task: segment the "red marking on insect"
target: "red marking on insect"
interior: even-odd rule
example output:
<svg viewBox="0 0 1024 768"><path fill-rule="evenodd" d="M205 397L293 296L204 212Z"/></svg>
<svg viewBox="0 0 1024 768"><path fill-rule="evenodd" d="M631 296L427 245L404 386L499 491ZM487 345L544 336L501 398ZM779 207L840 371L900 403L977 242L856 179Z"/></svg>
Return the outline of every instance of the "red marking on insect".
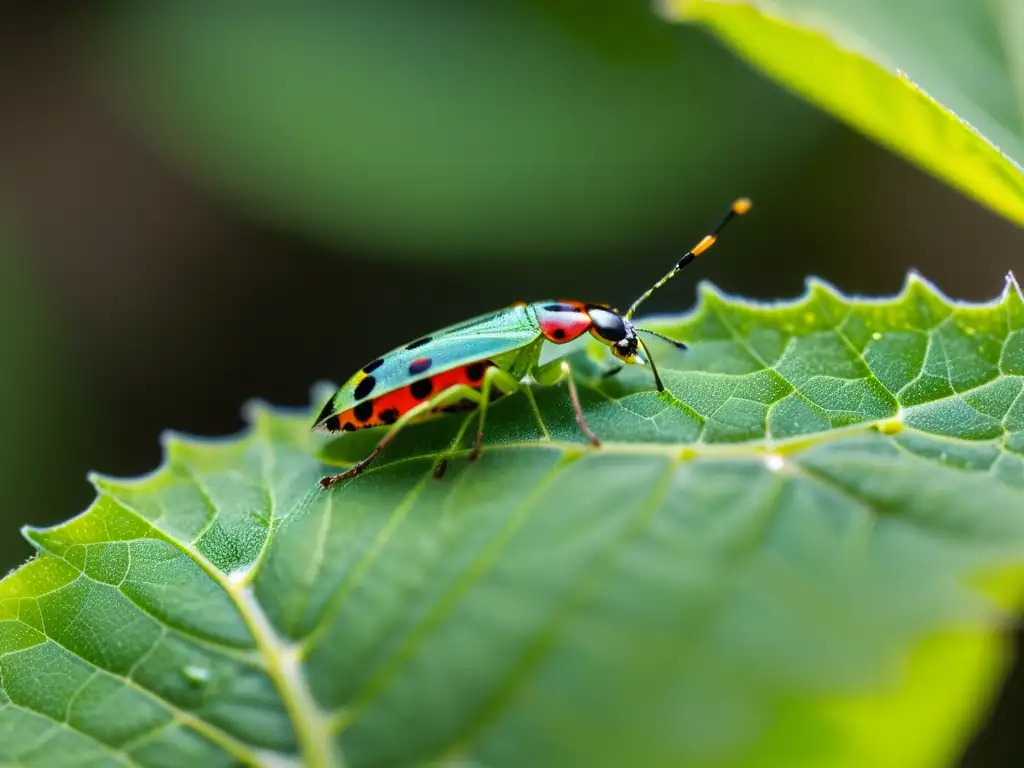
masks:
<svg viewBox="0 0 1024 768"><path fill-rule="evenodd" d="M592 322L583 303L575 301L562 301L554 303L537 306L537 316L541 332L547 340L557 343L564 343L576 339L591 328Z"/></svg>
<svg viewBox="0 0 1024 768"><path fill-rule="evenodd" d="M417 375L426 371L430 368L432 361L430 357L419 357L412 361L408 368L410 375Z"/></svg>
<svg viewBox="0 0 1024 768"><path fill-rule="evenodd" d="M414 394L411 387L402 387L371 400L373 410L372 415L364 421L358 419L353 408L338 415L338 422L342 424L347 422L355 425L356 429L380 426L392 423L424 400ZM485 361L471 364L437 374L429 378L432 385L432 392L436 394L456 385L465 385L477 390L482 387L484 370L494 364L489 361ZM389 417L384 420L381 415Z"/></svg>

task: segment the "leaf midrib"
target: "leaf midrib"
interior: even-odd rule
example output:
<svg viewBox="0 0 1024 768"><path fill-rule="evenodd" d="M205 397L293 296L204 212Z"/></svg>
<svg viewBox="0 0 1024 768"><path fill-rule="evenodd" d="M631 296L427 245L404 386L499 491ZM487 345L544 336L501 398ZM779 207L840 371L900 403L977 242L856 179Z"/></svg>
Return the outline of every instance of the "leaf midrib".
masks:
<svg viewBox="0 0 1024 768"><path fill-rule="evenodd" d="M141 736L150 735L166 728L172 723L180 723L192 728L215 743L233 756L256 764L258 761L248 745L214 725L182 709L177 705L136 682L131 676L139 661L125 674L120 674L97 664L92 674L82 683L82 689L98 675L108 675L121 681L124 685L167 710L171 716L171 721L160 724ZM75 727L70 721L58 721L46 712L28 709L9 700L5 706L12 706L48 719L60 727L74 731L98 746L117 759L134 766L142 767L125 752L125 744L115 747L99 739L93 734ZM50 643L76 658L81 658L80 654L57 640L47 631L44 623L43 630L39 633ZM67 561L61 556L47 549L50 556ZM90 578L83 573L79 578ZM0 690L4 687L0 677ZM139 740L140 736L136 736L133 741ZM78 695L80 689L72 698Z"/></svg>
<svg viewBox="0 0 1024 768"><path fill-rule="evenodd" d="M276 688L294 729L299 753L304 768L340 768L345 765L344 758L335 747L324 714L313 698L299 664L298 646L283 642L253 594L248 581L234 582L195 547L161 530L163 536L189 556L232 600L252 637L264 669ZM253 765L266 764L252 748L221 729L180 709L172 703L156 697L162 705L167 706L177 719L193 727L233 755ZM150 521L136 509L119 498L107 495L123 509L148 525ZM151 697L156 695L130 680L125 681ZM50 642L56 642L47 634Z"/></svg>

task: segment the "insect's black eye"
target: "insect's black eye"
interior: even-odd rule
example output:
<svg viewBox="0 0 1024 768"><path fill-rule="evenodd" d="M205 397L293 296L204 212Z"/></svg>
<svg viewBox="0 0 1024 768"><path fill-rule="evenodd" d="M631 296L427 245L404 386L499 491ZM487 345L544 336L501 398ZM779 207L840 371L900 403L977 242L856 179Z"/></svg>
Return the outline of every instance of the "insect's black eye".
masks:
<svg viewBox="0 0 1024 768"><path fill-rule="evenodd" d="M614 312L598 307L588 308L588 312L594 328L598 335L610 342L619 342L626 339L628 334L626 324L622 317Z"/></svg>
<svg viewBox="0 0 1024 768"><path fill-rule="evenodd" d="M630 362L634 362L637 351L637 344L634 336L617 342L612 345L612 350L615 357Z"/></svg>

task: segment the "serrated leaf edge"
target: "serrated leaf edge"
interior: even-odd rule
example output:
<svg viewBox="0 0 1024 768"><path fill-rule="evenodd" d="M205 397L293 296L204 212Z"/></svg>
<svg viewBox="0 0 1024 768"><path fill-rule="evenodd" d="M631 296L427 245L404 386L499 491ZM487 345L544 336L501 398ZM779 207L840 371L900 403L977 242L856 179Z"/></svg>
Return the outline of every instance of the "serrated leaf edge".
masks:
<svg viewBox="0 0 1024 768"><path fill-rule="evenodd" d="M194 560L230 597L251 632L267 672L278 691L295 729L304 765L320 768L344 765L344 760L333 740L334 723L313 699L301 668L301 646L289 643L279 636L253 594L247 580L234 580L215 566L192 545L154 527L167 540ZM235 434L223 436L196 436L169 430L160 434L163 456L160 465L149 473L129 478L118 478L93 472L87 476L98 496L86 510L62 523L46 527L23 526L22 533L37 550L46 551L32 535L59 528L85 515L103 498L107 496L148 526L152 524L140 513L107 491L110 485L133 486L151 482L171 470L172 458L178 446L191 445L231 448L247 440L258 439L265 419L308 419L311 407L277 407L257 398L246 402L242 410L247 425ZM888 297L858 297L844 294L827 281L812 276L806 280L804 294L789 300L761 302L734 296L705 281L698 285L698 302L689 312L647 317L648 322L667 321L678 323L706 312L708 296L738 307L764 310L794 308L813 300L816 291L823 291L843 301L878 305L901 301L914 289L922 289L952 308L984 309L997 307L1014 294L1024 303L1021 287L1012 272L1007 274L1001 295L987 302L963 302L950 299L928 279L911 269L899 293ZM760 453L769 469L779 471L791 463L782 461L783 456L823 442L877 429L889 419L834 428L825 432L771 441L764 440L695 446L621 443L606 443L601 449L627 453L658 453L682 461L699 458L748 459ZM236 756L266 763L280 763L286 756L259 754L214 726L190 717L188 723ZM588 450L579 444L552 440L491 445L490 450L550 447L577 454ZM314 408L319 396L333 385L319 381L310 388ZM409 456L391 464L422 460L424 456Z"/></svg>
<svg viewBox="0 0 1024 768"><path fill-rule="evenodd" d="M156 527L140 512L111 493L107 486L145 484L172 470L171 457L177 444L197 443L209 447L231 447L258 436L261 418L301 413L305 415L307 409L275 408L255 399L246 403L242 411L249 424L236 435L196 439L171 431L162 432L160 440L163 450L162 461L156 469L144 475L122 480L90 472L88 478L98 495L84 511L64 522L44 527L22 526L21 534L38 551L54 557L60 556L48 551L34 535L57 529L88 514L96 504L107 498L146 525L193 560L231 599L252 636L263 668L275 686L295 731L303 766L310 768L343 768L345 761L334 743L328 720L313 697L301 667L301 646L287 641L278 634L255 597L248 579L234 579L220 570L192 545ZM288 756L253 749L215 726L174 708L174 717L186 723L234 756L254 765L292 765ZM160 699L163 706L174 706Z"/></svg>

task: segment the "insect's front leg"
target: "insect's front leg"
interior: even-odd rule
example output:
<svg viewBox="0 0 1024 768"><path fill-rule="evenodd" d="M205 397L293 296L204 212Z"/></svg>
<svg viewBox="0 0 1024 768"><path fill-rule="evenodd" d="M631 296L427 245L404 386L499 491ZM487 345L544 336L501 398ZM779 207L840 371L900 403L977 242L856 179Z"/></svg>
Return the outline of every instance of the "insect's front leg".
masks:
<svg viewBox="0 0 1024 768"><path fill-rule="evenodd" d="M492 392L497 391L504 395L512 394L520 388L520 381L507 372L496 366L491 366L486 369L481 388L481 399L479 408L480 412L478 424L478 429L474 447L469 456L471 462L478 459L482 449L483 436L487 410L490 403Z"/></svg>
<svg viewBox="0 0 1024 768"><path fill-rule="evenodd" d="M562 380L566 381L576 420L581 430L591 444L596 447L601 446L601 441L598 437L590 428L583 413L570 366L565 360L554 360L544 365L535 367L531 371L532 378L539 384L548 386L556 384Z"/></svg>

